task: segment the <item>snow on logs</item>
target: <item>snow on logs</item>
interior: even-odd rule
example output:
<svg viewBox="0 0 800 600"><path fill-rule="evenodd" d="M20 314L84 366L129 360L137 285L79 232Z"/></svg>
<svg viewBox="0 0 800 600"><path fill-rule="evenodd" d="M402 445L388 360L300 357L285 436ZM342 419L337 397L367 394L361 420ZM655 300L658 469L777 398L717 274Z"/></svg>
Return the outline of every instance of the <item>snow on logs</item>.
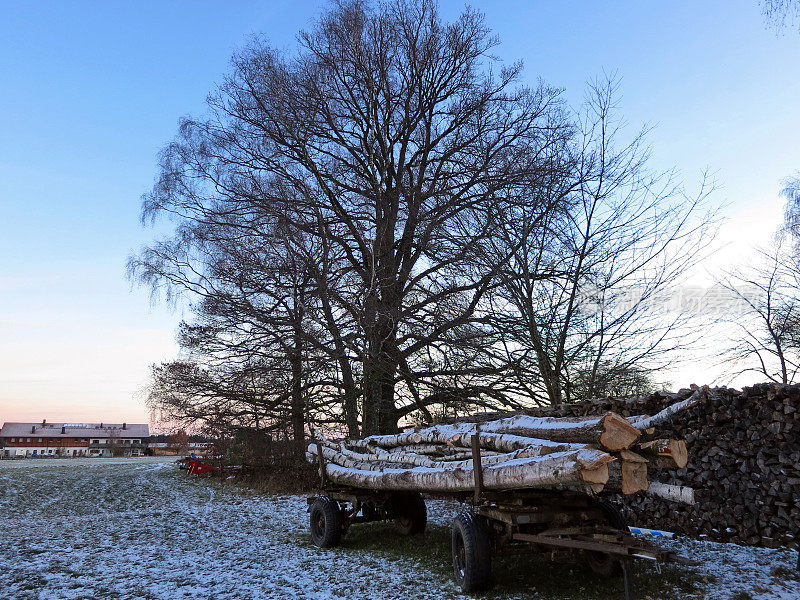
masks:
<svg viewBox="0 0 800 600"><path fill-rule="evenodd" d="M689 452L683 440L658 438L641 441L642 435L652 437L655 429L696 404L708 394L708 388L701 388L689 397L662 410L653 416L639 415L626 418L614 412L606 412L598 416L564 417L518 415L477 423L464 422L432 426L399 434L374 436L337 443L322 439L311 444L306 453L308 462L324 464L326 477L335 483L377 490L406 490L440 492L463 492L475 489L475 463L470 450L475 439L479 449L483 488L490 490L568 488L594 493L650 494L678 502L692 503L694 491L689 488L678 489L648 480L648 467L675 469L686 467Z"/></svg>
<svg viewBox="0 0 800 600"><path fill-rule="evenodd" d="M486 489L519 489L552 488L559 485L595 491L602 488L609 476L607 464L614 458L600 450L582 449L529 458L518 458L482 465L483 484ZM405 467L396 463L366 463L329 452L323 446L323 452L326 457L326 476L335 482L356 487L380 490L409 490L439 492L472 491L475 486L473 464ZM314 453L309 451L309 460L316 460Z"/></svg>
<svg viewBox="0 0 800 600"><path fill-rule="evenodd" d="M519 449L529 444L532 437L538 445L568 448L565 444L596 444L607 450L615 451L629 448L642 433L624 418L612 412L597 417L562 418L554 417L534 417L522 415L480 423L480 430L487 443L493 443L497 450ZM392 448L412 444L432 444L443 443L466 448L470 447L471 437L476 431L476 423L461 423L453 425L439 425L420 430L393 435L371 436L357 442L362 447L376 446L384 448ZM486 438L485 434L499 434Z"/></svg>

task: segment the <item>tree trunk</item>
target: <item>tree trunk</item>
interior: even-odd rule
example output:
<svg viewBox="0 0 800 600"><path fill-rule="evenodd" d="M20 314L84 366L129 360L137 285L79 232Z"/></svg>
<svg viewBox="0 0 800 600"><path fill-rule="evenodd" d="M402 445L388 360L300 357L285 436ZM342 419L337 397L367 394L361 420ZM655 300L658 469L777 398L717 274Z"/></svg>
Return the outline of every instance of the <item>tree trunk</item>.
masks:
<svg viewBox="0 0 800 600"><path fill-rule="evenodd" d="M367 353L364 364L363 384L364 402L363 410L364 420L363 431L364 435L389 434L398 432L395 402L395 379L398 367L396 340L396 326L394 318L400 311L395 302L388 302L383 298L377 298L378 293L391 296L391 291L385 287L374 292L367 300L365 307L366 317L369 324L367 331Z"/></svg>
<svg viewBox="0 0 800 600"><path fill-rule="evenodd" d="M376 344L376 354L369 355L364 365L364 396L363 413L364 417L363 434L370 435L390 434L397 431L397 419L394 413L394 390L396 369L382 345Z"/></svg>
<svg viewBox="0 0 800 600"><path fill-rule="evenodd" d="M305 406L302 387L302 365L303 355L302 351L303 337L302 325L303 311L301 297L300 306L295 305L293 347L289 357L291 368L291 422L293 438L298 455L302 456L305 446Z"/></svg>

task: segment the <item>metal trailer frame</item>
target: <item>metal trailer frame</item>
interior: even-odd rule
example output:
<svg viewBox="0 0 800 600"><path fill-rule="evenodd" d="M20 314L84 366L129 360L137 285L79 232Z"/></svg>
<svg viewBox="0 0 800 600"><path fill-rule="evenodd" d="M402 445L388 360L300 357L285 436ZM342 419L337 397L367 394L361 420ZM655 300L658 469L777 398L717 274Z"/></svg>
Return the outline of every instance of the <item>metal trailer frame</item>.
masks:
<svg viewBox="0 0 800 600"><path fill-rule="evenodd" d="M475 483L473 492L426 492L427 497L455 500L468 505L453 521L453 553L454 577L465 592L479 589L487 583L492 555L509 556L568 550L583 552L591 569L605 575L621 575L626 600L635 600L630 562L636 559L694 565L698 563L661 548L631 534L619 511L612 505L583 492L567 490L487 490L483 488L480 451L476 434L472 439L472 448ZM319 492L308 497L312 538L315 544L324 547L336 545L352 524L395 519L402 533L411 534L424 530L426 517L421 494L416 492L365 489L332 484L327 479L321 444L317 444L321 481Z"/></svg>

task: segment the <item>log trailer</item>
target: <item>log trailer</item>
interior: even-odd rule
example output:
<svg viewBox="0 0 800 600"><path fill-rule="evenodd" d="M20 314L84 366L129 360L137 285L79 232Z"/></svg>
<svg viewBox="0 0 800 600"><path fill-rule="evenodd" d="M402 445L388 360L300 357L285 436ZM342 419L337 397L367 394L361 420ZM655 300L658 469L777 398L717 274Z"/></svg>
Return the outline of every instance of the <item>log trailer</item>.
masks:
<svg viewBox="0 0 800 600"><path fill-rule="evenodd" d="M636 559L665 563L698 564L631 534L621 513L611 504L584 492L567 490L485 490L482 481L481 456L476 439L473 444L474 492L426 492L427 497L460 501L467 506L452 520L451 543L454 579L464 592L478 591L489 584L492 556L511 556L559 550L570 550L583 553L586 563L591 570L600 575L621 577L626 600L635 600L630 564ZM427 522L427 512L422 494L417 491L396 491L374 490L336 484L327 480L322 447L320 443L317 447L321 478L320 490L308 497L311 540L319 547L326 548L338 545L350 526L357 523L392 520L401 534L412 535L423 532Z"/></svg>

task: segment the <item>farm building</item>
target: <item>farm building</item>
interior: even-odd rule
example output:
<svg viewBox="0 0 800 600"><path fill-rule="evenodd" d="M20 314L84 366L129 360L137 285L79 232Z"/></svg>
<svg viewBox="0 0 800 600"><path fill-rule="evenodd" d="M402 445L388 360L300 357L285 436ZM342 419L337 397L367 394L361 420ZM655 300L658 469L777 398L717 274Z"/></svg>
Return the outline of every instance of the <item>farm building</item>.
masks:
<svg viewBox="0 0 800 600"><path fill-rule="evenodd" d="M208 454L212 452L213 448L213 444L208 442L190 442L184 445L167 442L152 442L148 444L148 449L155 455L175 456L179 455L183 455L187 453L202 454Z"/></svg>
<svg viewBox="0 0 800 600"><path fill-rule="evenodd" d="M123 456L144 456L149 435L149 426L145 424L85 424L51 423L43 421L39 423L5 423L0 431L0 445L2 457L17 457L51 456L74 457L79 456L100 457Z"/></svg>

